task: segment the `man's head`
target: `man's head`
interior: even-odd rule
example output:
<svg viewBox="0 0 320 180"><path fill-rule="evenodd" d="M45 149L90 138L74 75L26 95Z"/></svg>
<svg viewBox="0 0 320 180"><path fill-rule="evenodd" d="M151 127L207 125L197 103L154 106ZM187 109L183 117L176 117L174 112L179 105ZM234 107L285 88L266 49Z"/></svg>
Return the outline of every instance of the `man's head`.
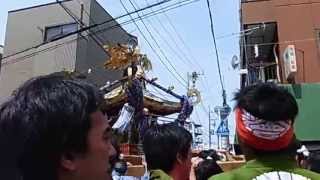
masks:
<svg viewBox="0 0 320 180"><path fill-rule="evenodd" d="M109 174L109 157L115 152L110 142L111 130L106 118L99 109L102 99L96 88L89 84L76 80L66 79L65 77L56 75L49 75L32 79L28 81L15 91L10 100L0 106L0 136L5 148L1 148L2 153L7 154L11 154L11 161L16 163L11 166L16 166L19 173L23 178L23 180L41 180L45 179L49 180L68 179L95 179L104 180L110 178Z"/></svg>
<svg viewBox="0 0 320 180"><path fill-rule="evenodd" d="M197 165L195 169L196 179L199 180L206 180L210 178L212 176L223 172L221 168L217 163L218 160L220 159L218 154L217 154L215 150L204 150L199 153L198 157L202 159L202 161Z"/></svg>
<svg viewBox="0 0 320 180"><path fill-rule="evenodd" d="M215 161L221 160L220 159L220 158L216 151L212 149L208 149L210 150L204 150L199 153L198 157L202 158L203 159L211 159Z"/></svg>
<svg viewBox="0 0 320 180"><path fill-rule="evenodd" d="M148 169L151 170L160 169L169 174L179 173L181 179L188 179L191 165L191 151L192 135L184 128L179 126L175 123L168 124L158 125L149 129L146 133L143 140L143 148L145 155Z"/></svg>
<svg viewBox="0 0 320 180"><path fill-rule="evenodd" d="M248 86L242 89L235 95L236 105L236 127L237 135L242 146L248 147L258 152L275 152L288 149L293 143L294 139L293 124L298 112L298 106L293 96L289 92L282 88L270 83L265 83Z"/></svg>

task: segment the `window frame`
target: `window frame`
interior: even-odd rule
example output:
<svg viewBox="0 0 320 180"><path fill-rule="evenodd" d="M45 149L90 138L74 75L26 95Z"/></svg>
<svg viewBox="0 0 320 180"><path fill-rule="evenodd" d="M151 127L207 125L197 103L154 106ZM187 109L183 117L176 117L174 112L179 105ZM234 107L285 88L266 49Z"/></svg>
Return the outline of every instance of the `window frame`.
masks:
<svg viewBox="0 0 320 180"><path fill-rule="evenodd" d="M63 32L63 28L65 26L71 25L75 25L76 28L74 32L78 30L79 28L78 24L75 22L70 22L72 23L67 23L51 26L46 26L45 29L44 33L44 37L43 41L46 43L48 43L54 41L67 34L69 33L64 34ZM55 28L62 28L61 30L62 30L61 36L50 39L48 39L48 31L49 29L53 29Z"/></svg>

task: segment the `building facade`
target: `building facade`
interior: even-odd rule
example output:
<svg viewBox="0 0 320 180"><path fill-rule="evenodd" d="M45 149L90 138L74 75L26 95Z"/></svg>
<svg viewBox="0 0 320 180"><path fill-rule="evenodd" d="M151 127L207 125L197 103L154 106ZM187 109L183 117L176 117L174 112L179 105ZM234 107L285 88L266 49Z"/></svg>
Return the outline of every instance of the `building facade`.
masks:
<svg viewBox="0 0 320 180"><path fill-rule="evenodd" d="M320 4L320 0L242 0L241 7L241 34L240 43L241 61L240 65L241 69L241 88L254 83L271 81L276 82L285 87L292 93L298 103L299 109L299 114L296 121L295 126L296 137L310 148L316 151L320 151L320 135L317 129L320 115L317 103L320 101Z"/></svg>
<svg viewBox="0 0 320 180"><path fill-rule="evenodd" d="M8 13L4 50L4 57L1 63L2 65L0 75L0 97L8 96L11 92L21 84L32 77L51 73L64 70L77 72L87 76L87 80L99 86L103 85L108 81L112 81L120 78L122 74L118 71L107 70L103 68L103 64L109 57L107 52L103 49L103 45L110 45L119 43L126 44L135 37L127 33L99 3L94 0L66 0L57 2L32 7L10 11ZM82 28L101 23L106 22L102 25L80 33L74 33Z"/></svg>
<svg viewBox="0 0 320 180"><path fill-rule="evenodd" d="M241 77L241 87L259 81L276 81L282 83L311 83L320 82L320 18L320 0L242 0L241 7L241 68L243 69ZM296 60L296 63L292 73L287 74L288 68L285 68L288 55ZM293 47L293 54L286 54L289 47Z"/></svg>

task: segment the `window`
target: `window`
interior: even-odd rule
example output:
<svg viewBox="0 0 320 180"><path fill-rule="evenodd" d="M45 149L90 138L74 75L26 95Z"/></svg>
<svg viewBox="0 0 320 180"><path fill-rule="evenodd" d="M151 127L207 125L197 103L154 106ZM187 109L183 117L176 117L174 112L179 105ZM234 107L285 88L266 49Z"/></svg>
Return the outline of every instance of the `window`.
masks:
<svg viewBox="0 0 320 180"><path fill-rule="evenodd" d="M44 42L50 42L59 38L70 33L77 31L78 27L79 26L75 23L70 23L72 24L57 25L59 26L46 27L45 34Z"/></svg>

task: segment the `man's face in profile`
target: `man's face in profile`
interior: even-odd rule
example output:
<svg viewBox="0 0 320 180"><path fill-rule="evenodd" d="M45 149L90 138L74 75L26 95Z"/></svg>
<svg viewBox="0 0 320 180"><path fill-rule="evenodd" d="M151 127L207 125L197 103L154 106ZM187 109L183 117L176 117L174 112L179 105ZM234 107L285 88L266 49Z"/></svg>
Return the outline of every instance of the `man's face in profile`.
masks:
<svg viewBox="0 0 320 180"><path fill-rule="evenodd" d="M107 180L111 179L111 172L109 160L109 157L114 156L115 150L111 143L111 128L108 123L107 118L103 115L101 111L97 111L90 115L91 122L91 126L88 133L87 140L87 150L84 154L76 155L74 159L69 161L69 164L63 163L62 166L69 171L73 175L73 179L86 180Z"/></svg>

